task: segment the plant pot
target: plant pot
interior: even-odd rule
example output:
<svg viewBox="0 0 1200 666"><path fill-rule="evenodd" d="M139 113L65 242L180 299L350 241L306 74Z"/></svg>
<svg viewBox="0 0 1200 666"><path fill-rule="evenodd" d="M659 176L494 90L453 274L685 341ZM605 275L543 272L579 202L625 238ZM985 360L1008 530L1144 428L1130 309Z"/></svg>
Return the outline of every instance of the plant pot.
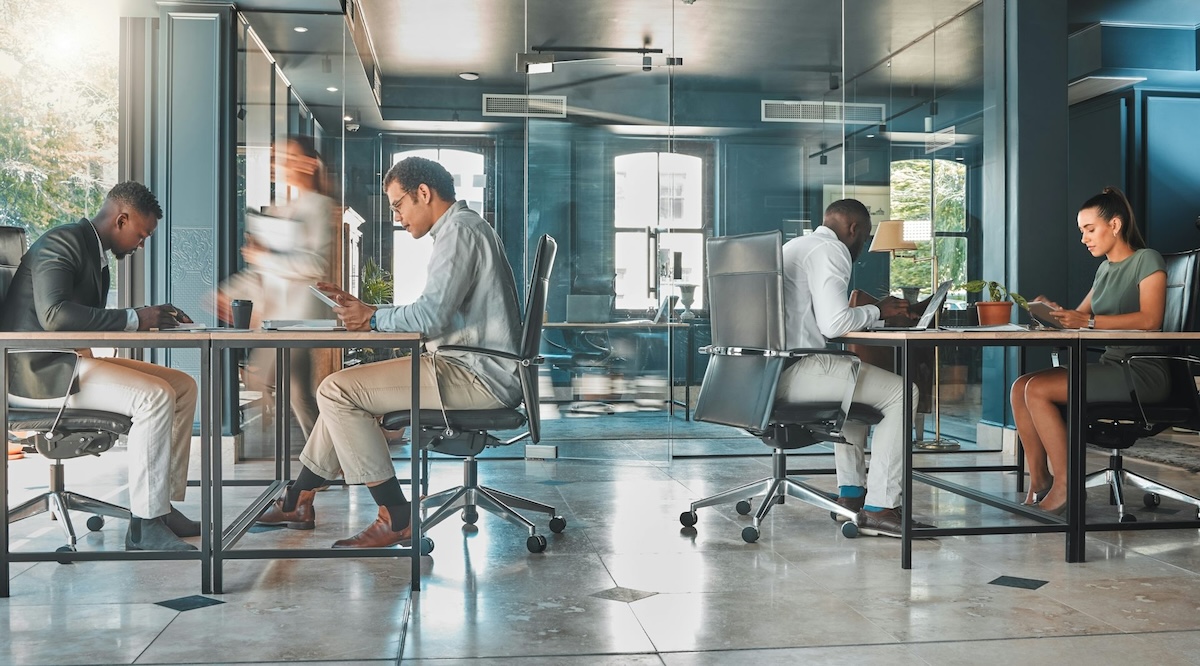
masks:
<svg viewBox="0 0 1200 666"><path fill-rule="evenodd" d="M978 315L979 325L984 326L1010 323L1011 319L1011 313L1013 302L1009 301L978 301L976 305Z"/></svg>

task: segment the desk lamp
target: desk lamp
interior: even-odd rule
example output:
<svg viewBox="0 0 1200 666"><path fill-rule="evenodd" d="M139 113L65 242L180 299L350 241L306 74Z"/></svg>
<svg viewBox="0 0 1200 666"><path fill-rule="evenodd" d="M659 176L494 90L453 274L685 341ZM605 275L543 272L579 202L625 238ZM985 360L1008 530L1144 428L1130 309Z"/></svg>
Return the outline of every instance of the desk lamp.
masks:
<svg viewBox="0 0 1200 666"><path fill-rule="evenodd" d="M927 260L911 254L900 255L896 253L903 251L914 251L918 248L914 240L929 240L932 281L932 290L938 287L938 264L932 236L932 223L911 225L902 220L883 220L879 225L868 251L875 252L889 252L893 257L906 258L916 261ZM914 447L921 450L938 451L958 450L961 445L956 441L942 438L940 428L940 349L935 345L933 362L934 376L932 391L933 405L932 409L935 425L934 440L924 440L923 428L920 428L922 438L914 443ZM940 315L935 315L935 327L937 326Z"/></svg>

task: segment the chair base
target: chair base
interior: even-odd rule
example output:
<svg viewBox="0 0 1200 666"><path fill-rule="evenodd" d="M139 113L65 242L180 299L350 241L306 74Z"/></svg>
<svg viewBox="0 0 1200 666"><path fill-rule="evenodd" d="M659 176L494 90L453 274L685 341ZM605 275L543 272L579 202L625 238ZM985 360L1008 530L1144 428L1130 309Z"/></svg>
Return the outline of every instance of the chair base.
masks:
<svg viewBox="0 0 1200 666"><path fill-rule="evenodd" d="M516 510L540 512L551 517L549 525L551 530L557 533L565 529L566 521L556 513L556 509L548 505L478 484L478 463L474 455L464 458L464 481L462 485L438 492L421 500L422 510L437 508L433 514L422 520L422 531L431 528L444 520L457 510L462 509L462 518L466 524L474 524L478 518L478 509L482 508L507 521L527 529L529 536L528 546L532 552L541 552L533 546L535 541L541 543L541 549L545 548L545 539L537 534L535 525Z"/></svg>
<svg viewBox="0 0 1200 666"><path fill-rule="evenodd" d="M73 551L77 543L77 539L69 513L71 510L92 513L95 517L106 516L128 520L131 515L129 510L91 497L70 492L47 492L10 510L8 514L8 524L39 514L49 512L59 523L67 540L67 544ZM88 519L88 528L93 531L100 529L103 525L102 517L97 524L92 519Z"/></svg>
<svg viewBox="0 0 1200 666"><path fill-rule="evenodd" d="M761 523L775 504L784 502L784 498L789 496L830 512L848 518L848 525L856 525L856 512L839 505L825 492L787 476L786 449L774 448L772 455L773 475L691 503L689 511L681 516L681 521L687 528L695 524L695 511L700 508L714 506L735 500L739 502L738 511L744 515L749 512L749 500L761 496L765 497L752 518L752 525L743 529L742 536L749 543L757 540ZM842 529L844 534L852 537L856 530Z"/></svg>
<svg viewBox="0 0 1200 666"><path fill-rule="evenodd" d="M68 511L81 511L95 514L87 523L90 530L97 531L103 526L103 515L127 520L131 517L130 511L122 507L87 496L64 490L64 474L61 460L56 460L50 468L50 482L48 491L9 510L6 520L9 524L39 514L49 512L59 523L67 539L67 545L70 550L74 550L78 540Z"/></svg>
<svg viewBox="0 0 1200 666"><path fill-rule="evenodd" d="M1162 497L1168 498L1197 508L1197 518L1200 518L1200 499L1131 471L1123 468L1122 459L1117 450L1110 457L1110 467L1090 474L1085 477L1085 486L1089 488L1103 486L1109 486L1113 503L1117 506L1119 522L1136 522L1136 516L1130 513L1126 513L1123 486L1128 483L1147 493L1142 503L1148 507L1157 506Z"/></svg>

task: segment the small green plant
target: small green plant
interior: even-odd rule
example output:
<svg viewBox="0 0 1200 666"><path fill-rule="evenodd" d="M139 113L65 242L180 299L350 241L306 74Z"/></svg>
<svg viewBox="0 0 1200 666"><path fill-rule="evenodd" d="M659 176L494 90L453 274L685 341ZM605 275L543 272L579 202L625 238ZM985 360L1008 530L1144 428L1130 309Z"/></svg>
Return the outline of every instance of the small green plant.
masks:
<svg viewBox="0 0 1200 666"><path fill-rule="evenodd" d="M380 267L373 258L368 258L362 268L359 281L359 299L368 304L388 306L392 304L394 289L393 279L390 272ZM396 350L389 348L350 348L347 353L346 365L348 366L385 360L398 357ZM406 351L399 355L408 355Z"/></svg>
<svg viewBox="0 0 1200 666"><path fill-rule="evenodd" d="M1005 286L995 281L973 280L957 287L971 293L978 293L987 290L990 301L1001 301L1006 299L1010 299L1024 309L1028 311L1028 305L1027 301L1024 297L1017 293L1009 291Z"/></svg>
<svg viewBox="0 0 1200 666"><path fill-rule="evenodd" d="M363 302L374 305L390 305L392 301L394 292L394 284L392 275L377 264L374 258L368 258L363 267L360 278L360 298Z"/></svg>

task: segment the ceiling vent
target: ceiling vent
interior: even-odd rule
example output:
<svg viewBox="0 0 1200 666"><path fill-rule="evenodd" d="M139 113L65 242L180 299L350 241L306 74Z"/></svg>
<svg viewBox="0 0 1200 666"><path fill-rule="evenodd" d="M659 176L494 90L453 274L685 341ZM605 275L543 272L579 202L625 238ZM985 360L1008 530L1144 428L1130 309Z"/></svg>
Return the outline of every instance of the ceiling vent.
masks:
<svg viewBox="0 0 1200 666"><path fill-rule="evenodd" d="M766 122L828 123L863 125L879 124L885 122L886 108L884 104L866 103L851 103L811 101L761 100L761 121Z"/></svg>
<svg viewBox="0 0 1200 666"><path fill-rule="evenodd" d="M547 118L566 118L566 96L542 95L489 94L484 93L482 97L482 115L488 116Z"/></svg>

